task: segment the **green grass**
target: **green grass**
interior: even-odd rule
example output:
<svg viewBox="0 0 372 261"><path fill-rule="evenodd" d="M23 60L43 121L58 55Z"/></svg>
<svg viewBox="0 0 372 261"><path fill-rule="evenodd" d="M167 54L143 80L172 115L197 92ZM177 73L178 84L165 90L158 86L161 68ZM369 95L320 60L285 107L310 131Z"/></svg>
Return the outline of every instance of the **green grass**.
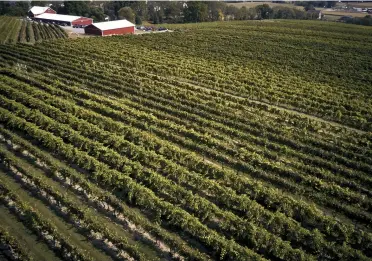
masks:
<svg viewBox="0 0 372 261"><path fill-rule="evenodd" d="M297 6L293 4L289 3L281 3L263 2L241 2L239 3L226 3L229 5L234 6L238 8L244 7L249 8L253 8L259 5L266 4L270 6L271 8L276 6L283 7L295 8L300 10L304 10L302 6Z"/></svg>
<svg viewBox="0 0 372 261"><path fill-rule="evenodd" d="M42 261L49 261L53 260L57 261L61 259L55 255L53 251L50 250L46 244L39 240L37 236L34 234L21 223L23 222L18 221L16 217L11 213L10 213L8 209L3 206L0 206L0 214L1 226L11 234L27 251L29 255L33 260ZM0 176L5 176L6 174L0 169Z"/></svg>
<svg viewBox="0 0 372 261"><path fill-rule="evenodd" d="M321 10L323 15L330 16L336 16L340 17L345 16L360 17L364 17L369 14L365 13L350 12L338 11L329 11Z"/></svg>
<svg viewBox="0 0 372 261"><path fill-rule="evenodd" d="M58 231L69 239L72 244L82 250L84 250L97 260L107 261L111 259L96 248L83 236L79 234L78 230L73 226L65 222L62 218L58 217L55 212L45 205L42 201L31 196L28 192L24 190L20 184L15 182L12 178L7 175L2 175L0 178L1 182L8 187L25 203L33 208L38 210L42 215L46 219L50 221L53 225L57 227Z"/></svg>

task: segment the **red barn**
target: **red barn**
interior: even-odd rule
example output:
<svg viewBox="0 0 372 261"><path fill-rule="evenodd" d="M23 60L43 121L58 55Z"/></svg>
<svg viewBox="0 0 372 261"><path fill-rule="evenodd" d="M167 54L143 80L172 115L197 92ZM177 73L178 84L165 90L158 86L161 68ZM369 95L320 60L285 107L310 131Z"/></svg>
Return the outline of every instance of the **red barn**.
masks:
<svg viewBox="0 0 372 261"><path fill-rule="evenodd" d="M28 12L28 16L30 17L34 17L45 13L56 14L56 11L55 11L49 7L33 6Z"/></svg>
<svg viewBox="0 0 372 261"><path fill-rule="evenodd" d="M53 14L44 13L33 18L33 20L48 23L52 23L56 24L69 26L78 25L89 25L93 23L93 19L84 17L67 15Z"/></svg>
<svg viewBox="0 0 372 261"><path fill-rule="evenodd" d="M103 36L112 35L133 34L134 34L135 29L135 25L127 20L123 19L125 20L119 20L106 22L94 23L86 27L85 28L85 33L88 34L99 35Z"/></svg>

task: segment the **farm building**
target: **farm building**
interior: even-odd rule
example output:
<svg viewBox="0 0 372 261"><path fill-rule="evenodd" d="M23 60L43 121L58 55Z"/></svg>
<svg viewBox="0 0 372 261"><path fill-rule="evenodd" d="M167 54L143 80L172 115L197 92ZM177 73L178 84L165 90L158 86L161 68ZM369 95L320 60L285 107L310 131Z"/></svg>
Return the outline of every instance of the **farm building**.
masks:
<svg viewBox="0 0 372 261"><path fill-rule="evenodd" d="M104 36L111 35L132 34L134 33L135 29L135 25L127 20L123 19L125 20L120 20L105 22L95 23L85 27L85 33L88 34L99 35Z"/></svg>
<svg viewBox="0 0 372 261"><path fill-rule="evenodd" d="M43 22L69 26L78 25L89 25L93 23L93 19L79 16L64 15L44 13L33 18L33 20Z"/></svg>
<svg viewBox="0 0 372 261"><path fill-rule="evenodd" d="M49 7L33 6L28 12L28 16L30 17L34 17L45 13L54 14L56 14L56 11L55 11Z"/></svg>

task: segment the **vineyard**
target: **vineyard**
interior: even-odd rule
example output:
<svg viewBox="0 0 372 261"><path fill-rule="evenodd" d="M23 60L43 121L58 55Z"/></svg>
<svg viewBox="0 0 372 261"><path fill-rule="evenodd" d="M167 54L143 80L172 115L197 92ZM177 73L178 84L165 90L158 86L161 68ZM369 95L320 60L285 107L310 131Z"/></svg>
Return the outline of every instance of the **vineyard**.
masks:
<svg viewBox="0 0 372 261"><path fill-rule="evenodd" d="M33 44L37 42L62 38L67 38L67 34L61 27L57 25L40 23L31 21L27 21L16 18L17 17L0 16L0 43L4 44L9 43L13 44L18 42L23 43L29 43Z"/></svg>
<svg viewBox="0 0 372 261"><path fill-rule="evenodd" d="M283 20L267 21L223 22L172 26L173 33L87 38L46 41L37 45L0 45L0 219L4 221L0 230L1 255L23 260L235 260L372 260L372 59L372 28L324 22Z"/></svg>

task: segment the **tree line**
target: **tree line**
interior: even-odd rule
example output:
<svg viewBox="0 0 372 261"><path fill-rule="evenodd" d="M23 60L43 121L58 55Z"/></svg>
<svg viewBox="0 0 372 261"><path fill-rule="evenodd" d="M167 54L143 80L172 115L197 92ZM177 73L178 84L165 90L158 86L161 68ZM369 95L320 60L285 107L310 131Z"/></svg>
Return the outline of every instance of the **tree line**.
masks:
<svg viewBox="0 0 372 261"><path fill-rule="evenodd" d="M252 8L243 7L239 8L224 2L212 1L167 1L151 1L147 2L143 1L96 1L92 2L82 1L56 1L50 2L42 1L18 2L6 1L0 3L0 15L26 16L29 9L33 6L49 6L60 14L78 15L93 18L95 22L107 20L127 19L137 24L142 24L142 21L148 21L155 24L164 23L185 23L214 21L233 20L273 19L314 19L318 18L318 13L314 11L307 11L313 9L306 6L303 11L295 8L276 6L272 8L266 4L258 5ZM301 5L301 1L297 4Z"/></svg>
<svg viewBox="0 0 372 261"><path fill-rule="evenodd" d="M371 15L367 15L364 17L347 17L344 21L344 22L352 24L355 24L368 26L372 26L372 17Z"/></svg>
<svg viewBox="0 0 372 261"><path fill-rule="evenodd" d="M111 19L120 19L125 18L140 25L143 20L149 21L155 24L164 23L184 23L203 22L236 20L285 19L317 19L319 14L313 15L317 12L309 12L295 8L291 8L286 6L276 6L272 8L267 4L258 5L252 8L248 8L244 6L240 8L230 5L228 3L216 1L191 1L187 2L181 1L171 1L167 2L159 1L150 2L130 1L125 2L119 1L112 1L103 3L104 13L108 15Z"/></svg>

